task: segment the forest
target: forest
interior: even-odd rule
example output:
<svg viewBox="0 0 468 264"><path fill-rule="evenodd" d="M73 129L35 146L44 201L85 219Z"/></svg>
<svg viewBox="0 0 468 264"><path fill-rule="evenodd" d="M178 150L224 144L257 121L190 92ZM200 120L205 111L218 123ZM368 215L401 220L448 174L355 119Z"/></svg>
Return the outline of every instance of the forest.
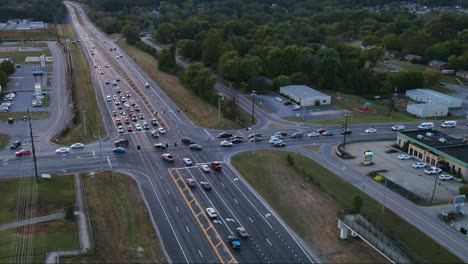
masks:
<svg viewBox="0 0 468 264"><path fill-rule="evenodd" d="M0 0L0 21L4 22L10 19L31 19L35 21L42 21L48 23L61 23L65 22L67 11L61 0Z"/></svg>
<svg viewBox="0 0 468 264"><path fill-rule="evenodd" d="M307 84L321 88L356 94L390 94L396 87L401 91L428 85L431 78L420 72L407 72L392 74L373 71L376 62L384 58L386 50L393 50L401 57L407 54L423 56L423 63L435 59L448 62L450 67L456 70L468 70L468 16L451 12L451 4L466 5L466 1L418 1L429 6L445 5L445 10L419 15L411 12L398 1L369 0L365 1L349 0L322 1L314 0L301 1L297 0L262 1L250 0L196 1L191 0L164 1L148 6L149 1L140 0L131 6L129 1L121 0L95 1L90 15L106 33L123 33L131 45L138 42L140 33L146 30L154 30L153 38L157 43L177 45L178 54L193 61L199 61L242 90L253 89L267 91L289 84ZM387 8L379 12L369 11L363 7L382 5L384 2ZM121 9L116 13L115 5ZM360 47L361 42L365 49Z"/></svg>

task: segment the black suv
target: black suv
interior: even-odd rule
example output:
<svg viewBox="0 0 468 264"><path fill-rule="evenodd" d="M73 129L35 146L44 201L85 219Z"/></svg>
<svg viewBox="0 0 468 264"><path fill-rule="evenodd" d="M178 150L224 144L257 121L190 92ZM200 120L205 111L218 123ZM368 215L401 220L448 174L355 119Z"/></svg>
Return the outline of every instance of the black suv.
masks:
<svg viewBox="0 0 468 264"><path fill-rule="evenodd" d="M219 134L218 137L219 138L228 138L232 137L232 134L231 133L223 132Z"/></svg>
<svg viewBox="0 0 468 264"><path fill-rule="evenodd" d="M20 145L21 147L21 141L17 140L15 141L10 145L10 149L17 149Z"/></svg>
<svg viewBox="0 0 468 264"><path fill-rule="evenodd" d="M182 143L187 144L193 144L194 142L191 138L185 137L184 137L181 139Z"/></svg>

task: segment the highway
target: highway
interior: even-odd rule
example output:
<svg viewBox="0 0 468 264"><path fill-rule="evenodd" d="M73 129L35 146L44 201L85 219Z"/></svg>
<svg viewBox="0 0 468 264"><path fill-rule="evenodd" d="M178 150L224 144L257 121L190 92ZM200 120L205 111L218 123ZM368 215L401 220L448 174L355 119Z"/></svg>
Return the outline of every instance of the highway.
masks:
<svg viewBox="0 0 468 264"><path fill-rule="evenodd" d="M230 132L244 137L244 142L230 147L221 147L217 136L221 131L195 126L164 92L121 50L109 39L97 30L82 12L78 5L66 2L74 29L88 60L98 102L103 118L106 134L102 143L94 143L68 154L59 155L52 152L55 147L46 140L65 124L68 116L54 116L58 121L51 126L42 129L38 151L38 173L92 172L98 170L109 170L124 173L134 178L138 184L150 214L152 222L170 262L179 263L235 263L314 263L320 260L314 249L308 248L230 164L230 157L239 152L273 148L267 141L251 143L246 139L252 131L239 130ZM343 140L339 133L341 126L326 126L336 135L297 139L287 138L285 150L299 152L310 157L379 201L383 199L383 187L349 168L344 168L340 161L332 152L332 148ZM413 204L392 192L387 192L385 206L449 249L462 259L468 262L468 242L459 234L436 219L429 218ZM278 130L266 127L272 122L282 124L289 135L298 131L310 132L323 126L294 123L277 119L256 107L256 124L253 129L267 139ZM352 125L353 134L347 136L349 141L386 140L396 139L396 132L390 131L390 124L376 124L377 134L363 133L369 125ZM0 156L0 178L18 177L18 167L23 165L32 166L32 157L14 158L9 151L1 151ZM244 227L251 237L241 240L241 250L232 249L227 241L229 235L236 235L236 227ZM129 139L131 143L125 154L112 153L113 141L121 138ZM199 166L220 160L222 171L203 172ZM183 136L189 137L202 146L203 150L193 150L180 142ZM304 150L301 146L315 144L322 144L322 156ZM239 105L247 110L251 108L251 101L240 95ZM219 216L211 220L205 212L206 207L215 208ZM167 152L175 157L175 162L166 162L160 155ZM164 152L153 147L154 143L168 144L168 148ZM163 128L167 131L154 138L150 132ZM184 166L182 158L190 158L195 166ZM213 185L210 191L204 189L201 185L202 180ZM188 178L195 179L195 187L189 187L187 183ZM59 109L66 107L65 100L60 100ZM407 123L407 129L416 128L416 124ZM134 100L135 105L125 106L124 98L129 103ZM456 129L447 133L460 134L462 130ZM229 87L217 87L227 94ZM78 22L78 15L82 17L83 25ZM133 113L137 117L135 121L131 119ZM143 129L146 121L148 129ZM65 74L58 70L57 75ZM112 97L110 103L106 96ZM143 128L139 132L138 125Z"/></svg>

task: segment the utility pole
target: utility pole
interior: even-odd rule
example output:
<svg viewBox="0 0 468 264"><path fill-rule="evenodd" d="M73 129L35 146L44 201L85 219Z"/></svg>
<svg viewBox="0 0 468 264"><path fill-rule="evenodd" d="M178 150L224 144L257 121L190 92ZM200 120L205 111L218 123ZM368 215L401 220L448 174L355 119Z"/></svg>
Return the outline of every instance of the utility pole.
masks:
<svg viewBox="0 0 468 264"><path fill-rule="evenodd" d="M37 168L37 161L35 153L35 149L33 135L31 121L31 116L28 107L27 111L28 115L29 127L30 131L30 135L32 147L33 160L34 164L34 169L36 181L38 184L39 180Z"/></svg>
<svg viewBox="0 0 468 264"><path fill-rule="evenodd" d="M253 127L254 123L254 115L255 101L255 97L256 93L254 89L251 94L252 96L252 107L251 122L251 127Z"/></svg>
<svg viewBox="0 0 468 264"><path fill-rule="evenodd" d="M346 140L347 130L347 122L348 118L350 115L351 114L347 111L345 111L345 121L343 135L343 149L345 149Z"/></svg>
<svg viewBox="0 0 468 264"><path fill-rule="evenodd" d="M438 179L438 177L436 174L434 186L431 198L430 204L432 204L434 197L437 183Z"/></svg>
<svg viewBox="0 0 468 264"><path fill-rule="evenodd" d="M87 136L86 129L86 111L83 111L83 120L84 134L85 138Z"/></svg>
<svg viewBox="0 0 468 264"><path fill-rule="evenodd" d="M303 100L301 97L301 105L303 109L303 121L305 121L305 106L303 104Z"/></svg>

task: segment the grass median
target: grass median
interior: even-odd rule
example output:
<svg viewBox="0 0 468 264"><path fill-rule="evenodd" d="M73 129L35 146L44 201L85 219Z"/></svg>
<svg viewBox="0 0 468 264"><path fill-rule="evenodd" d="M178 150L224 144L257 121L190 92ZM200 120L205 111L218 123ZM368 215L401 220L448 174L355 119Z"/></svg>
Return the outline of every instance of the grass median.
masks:
<svg viewBox="0 0 468 264"><path fill-rule="evenodd" d="M60 261L64 263L128 263L133 262L150 263L167 263L167 259L162 250L160 242L155 232L151 222L145 205L141 197L138 187L133 179L121 174L109 172L97 172L95 176L83 175L86 197L92 229L94 241L94 250L92 254L67 258Z"/></svg>
<svg viewBox="0 0 468 264"><path fill-rule="evenodd" d="M186 110L185 114L196 124L205 127L223 129L237 129L242 128L235 122L222 116L220 122L218 122L218 108L205 102L182 84L178 77L161 71L158 68L158 61L153 57L141 50L133 46L129 45L124 41L120 41L116 44L123 50L149 75L154 74L153 79L158 85L175 103L181 110ZM248 120L248 113L240 109L241 120Z"/></svg>
<svg viewBox="0 0 468 264"><path fill-rule="evenodd" d="M417 255L429 262L440 263L461 263L462 261L440 245L387 209L382 215L381 205L354 187L312 160L299 154L290 153L294 161L294 166L287 162L288 151L258 151L256 155L247 152L236 155L231 159L234 165L244 177L306 243L320 249L324 255L328 256L330 262L379 262L379 256L373 255L370 248L357 241L343 241L338 238L336 214L339 210L352 207L352 200L357 195L361 196L364 201L363 209L383 227L385 231L394 235Z"/></svg>
<svg viewBox="0 0 468 264"><path fill-rule="evenodd" d="M5 134L0 134L0 149L2 149L6 147L8 143L9 139L9 135Z"/></svg>
<svg viewBox="0 0 468 264"><path fill-rule="evenodd" d="M57 144L68 145L78 142L86 143L94 141L98 139L98 130L103 127L102 117L97 103L96 96L90 73L90 67L81 47L79 43L73 42L69 42L68 45L71 54L72 66L74 73L74 77L72 81L72 87L73 103L75 107L71 114L72 118L68 127L59 135L54 139ZM69 36L73 35L71 25L62 25L65 36ZM84 130L83 118L86 114L86 134Z"/></svg>

